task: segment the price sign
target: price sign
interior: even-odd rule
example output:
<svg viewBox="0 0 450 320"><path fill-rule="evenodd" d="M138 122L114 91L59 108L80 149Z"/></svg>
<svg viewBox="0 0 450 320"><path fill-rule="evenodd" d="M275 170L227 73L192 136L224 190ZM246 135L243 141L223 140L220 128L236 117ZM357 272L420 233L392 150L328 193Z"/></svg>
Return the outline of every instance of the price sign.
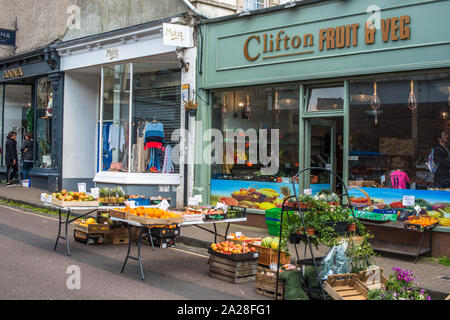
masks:
<svg viewBox="0 0 450 320"><path fill-rule="evenodd" d="M193 197L189 197L188 200L188 205L191 206L198 206L198 202L199 203L197 198Z"/></svg>
<svg viewBox="0 0 450 320"><path fill-rule="evenodd" d="M223 209L224 213L228 212L227 211L228 206L226 204L219 202L217 202L216 209Z"/></svg>
<svg viewBox="0 0 450 320"><path fill-rule="evenodd" d="M86 183L78 183L78 192L81 193L81 192L86 193Z"/></svg>
<svg viewBox="0 0 450 320"><path fill-rule="evenodd" d="M170 206L169 202L168 201L164 199L164 200L160 202L157 206L159 209L166 211Z"/></svg>
<svg viewBox="0 0 450 320"><path fill-rule="evenodd" d="M312 189L304 189L304 194L307 195L312 195Z"/></svg>
<svg viewBox="0 0 450 320"><path fill-rule="evenodd" d="M415 196L403 196L403 198L402 205L406 207L415 206Z"/></svg>

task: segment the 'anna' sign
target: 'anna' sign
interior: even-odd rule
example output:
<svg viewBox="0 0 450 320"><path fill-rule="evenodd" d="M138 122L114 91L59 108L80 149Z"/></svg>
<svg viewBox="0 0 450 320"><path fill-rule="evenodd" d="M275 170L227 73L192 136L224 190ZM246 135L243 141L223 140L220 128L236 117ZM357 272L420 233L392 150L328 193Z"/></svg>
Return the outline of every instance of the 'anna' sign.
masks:
<svg viewBox="0 0 450 320"><path fill-rule="evenodd" d="M16 31L12 30L2 29L0 29L0 45L15 46L16 40Z"/></svg>

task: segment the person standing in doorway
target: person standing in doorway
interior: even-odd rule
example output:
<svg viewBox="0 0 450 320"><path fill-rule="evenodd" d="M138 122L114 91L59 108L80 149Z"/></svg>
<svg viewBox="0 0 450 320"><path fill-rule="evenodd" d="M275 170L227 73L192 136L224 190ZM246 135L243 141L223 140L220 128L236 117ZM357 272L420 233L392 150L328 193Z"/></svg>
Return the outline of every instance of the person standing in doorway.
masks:
<svg viewBox="0 0 450 320"><path fill-rule="evenodd" d="M12 181L15 177L18 171L18 164L17 147L16 136L17 138L16 132L12 131L8 134L5 150L6 149L5 153L6 173L6 180L7 180L6 184L9 185L13 185ZM11 172L12 169L12 174Z"/></svg>
<svg viewBox="0 0 450 320"><path fill-rule="evenodd" d="M34 144L33 137L32 133L27 133L25 136L25 140L21 148L22 158L22 180L26 180L29 179L29 173L31 169L33 166L33 150Z"/></svg>

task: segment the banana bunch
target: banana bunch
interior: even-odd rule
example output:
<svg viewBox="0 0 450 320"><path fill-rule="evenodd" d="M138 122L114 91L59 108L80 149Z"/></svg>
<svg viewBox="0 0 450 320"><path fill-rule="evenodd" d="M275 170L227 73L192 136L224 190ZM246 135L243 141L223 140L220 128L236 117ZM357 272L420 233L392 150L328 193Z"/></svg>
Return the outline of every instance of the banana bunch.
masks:
<svg viewBox="0 0 450 320"><path fill-rule="evenodd" d="M279 195L276 191L272 189L265 188L263 189L259 189L258 192L259 192L265 196L269 198L275 198L279 197Z"/></svg>

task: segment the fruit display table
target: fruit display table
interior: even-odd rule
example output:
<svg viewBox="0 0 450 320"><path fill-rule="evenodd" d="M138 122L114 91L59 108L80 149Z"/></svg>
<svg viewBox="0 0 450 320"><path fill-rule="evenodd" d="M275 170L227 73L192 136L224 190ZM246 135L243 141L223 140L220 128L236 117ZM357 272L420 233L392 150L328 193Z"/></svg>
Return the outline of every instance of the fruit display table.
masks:
<svg viewBox="0 0 450 320"><path fill-rule="evenodd" d="M141 278L144 282L145 278L142 265L141 254L142 241L145 229L149 229L149 225L144 225L140 223L133 221L114 217L109 218L113 221L120 222L124 223L128 225L128 232L129 238L127 255L126 255L121 271L122 274L129 259L138 261L140 271L141 275ZM218 221L196 222L186 222L178 224L181 226L195 226L199 227L203 224L214 224L214 232L205 228L202 228L204 230L213 233L216 240L219 235L216 226L217 223L228 223L226 231L225 236L226 239L226 235L229 229L230 224L236 222L245 222L247 218L237 218L235 219L231 219ZM132 237L131 226L138 227L139 231L137 239L137 256L131 256L131 249ZM155 250L152 234L149 230L148 234L152 248L152 250Z"/></svg>
<svg viewBox="0 0 450 320"><path fill-rule="evenodd" d="M90 215L90 214L104 210L108 210L115 209L115 207L94 206L88 207L90 206L75 207L77 206L70 207L62 206L52 203L44 203L45 206L58 210L58 233L54 247L54 251L56 251L58 245L59 239L65 240L66 244L66 248L68 256L71 255L68 235L68 231L69 225L75 221ZM67 215L63 222L63 211ZM65 234L61 235L63 224L64 226L64 233ZM70 217L73 215L73 218Z"/></svg>

